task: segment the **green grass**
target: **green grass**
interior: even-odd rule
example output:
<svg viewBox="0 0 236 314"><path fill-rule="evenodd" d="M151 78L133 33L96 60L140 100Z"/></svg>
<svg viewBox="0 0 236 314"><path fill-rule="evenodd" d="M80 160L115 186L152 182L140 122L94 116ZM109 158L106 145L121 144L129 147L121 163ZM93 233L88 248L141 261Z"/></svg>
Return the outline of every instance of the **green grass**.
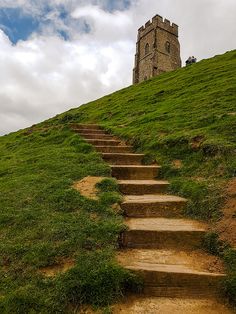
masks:
<svg viewBox="0 0 236 314"><path fill-rule="evenodd" d="M229 247L231 246L225 242L221 241L218 234L214 232L213 232L206 234L203 244L204 249L209 253L217 256L222 258L225 264L228 275L226 279L224 281L222 287L222 291L223 291L225 295L233 305L236 305L236 248Z"/></svg>
<svg viewBox="0 0 236 314"><path fill-rule="evenodd" d="M110 169L96 152L76 134L71 133L68 125L72 123L98 123L106 129L130 142L138 152L144 152L146 156L145 163L156 161L162 166L162 177L171 181L170 192L189 198L186 215L207 221L219 219L221 205L224 200L224 188L229 180L236 176L236 92L235 68L236 64L236 50L170 73L167 73L135 86L132 86L60 115L27 129L0 138L0 309L0 313L68 313L83 303L91 303L98 306L106 306L118 299L126 289L136 288L137 279L114 262L114 251L117 246L118 234L124 229L122 218L112 204L120 201L116 183L110 178L97 185L100 190L98 200L89 200L71 188L73 182L88 176L110 176ZM225 286L226 294L233 300L235 296L235 254L228 247L221 256L225 259L230 275ZM53 278L46 278L39 272L40 268L59 263L68 258L75 260L75 266L70 270ZM206 240L206 245L217 253L217 239L210 235Z"/></svg>
<svg viewBox="0 0 236 314"><path fill-rule="evenodd" d="M75 109L73 109L46 122L50 124L81 123L85 122L98 123L107 130L123 138L135 147L136 151L146 154L146 164L155 161L162 165L162 177L167 179L171 182L169 192L177 194L188 198L188 204L185 211L186 215L200 220L215 221L220 219L222 206L225 196L224 190L229 180L236 176L236 78L235 74L236 62L236 51L235 50L208 60L204 60L192 66L159 76L135 86L132 86ZM232 301L236 303L235 272L231 267L233 257L225 260L230 276L226 283L226 293ZM214 243L210 242L213 246L210 251L214 250Z"/></svg>
<svg viewBox="0 0 236 314"><path fill-rule="evenodd" d="M208 60L204 60L192 66L159 76L138 85L132 86L75 109L73 109L46 122L52 124L88 122L97 123L113 133L127 140L135 147L137 152L147 153L146 162L156 161L161 164L163 177L169 179L171 183L170 191L186 197L190 200L185 214L202 219L217 219L220 214L219 209L223 200L222 189L228 180L236 175L236 160L235 156L236 142L236 79L235 75L236 57L236 51L232 51ZM177 168L172 165L175 160L181 160L181 167Z"/></svg>
<svg viewBox="0 0 236 314"><path fill-rule="evenodd" d="M86 303L102 306L109 304L122 295L123 291L134 284L135 278L115 263L114 258L114 251L117 246L117 240L120 233L124 228L121 216L111 208L112 204L120 201L120 196L117 192L117 184L111 179L104 179L100 185L99 201L88 199L72 188L73 182L89 175L94 176L110 176L110 169L96 152L77 135L65 126L42 128L36 126L29 130L19 132L0 138L0 186L1 190L0 201L1 206L0 219L0 313L70 313L68 306ZM68 258L75 260L75 266L69 271L54 278L45 278L39 270L43 267L59 264Z"/></svg>

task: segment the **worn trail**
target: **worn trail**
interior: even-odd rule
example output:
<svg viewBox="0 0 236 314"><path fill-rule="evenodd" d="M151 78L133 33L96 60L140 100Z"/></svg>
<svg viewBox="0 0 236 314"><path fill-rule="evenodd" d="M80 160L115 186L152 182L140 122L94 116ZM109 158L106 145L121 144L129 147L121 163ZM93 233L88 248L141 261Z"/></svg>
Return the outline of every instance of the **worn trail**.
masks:
<svg viewBox="0 0 236 314"><path fill-rule="evenodd" d="M117 257L121 265L139 274L144 279L144 288L143 295L123 305L114 307L114 313L158 313L171 313L185 313L188 307L188 313L204 313L225 314L232 313L228 308L217 301L220 295L220 285L225 276L223 267L218 259L205 253L200 249L202 240L208 228L207 224L183 217L182 211L187 201L183 198L167 194L168 182L157 178L161 167L157 165L143 165L142 161L145 155L133 153L132 148L121 140L108 134L96 125L80 125L74 126L74 131L78 132L88 142L94 145L96 149L111 166L112 174L117 179L121 191L124 195L124 200L121 206L126 217L125 222L128 228L122 235L122 247Z"/></svg>

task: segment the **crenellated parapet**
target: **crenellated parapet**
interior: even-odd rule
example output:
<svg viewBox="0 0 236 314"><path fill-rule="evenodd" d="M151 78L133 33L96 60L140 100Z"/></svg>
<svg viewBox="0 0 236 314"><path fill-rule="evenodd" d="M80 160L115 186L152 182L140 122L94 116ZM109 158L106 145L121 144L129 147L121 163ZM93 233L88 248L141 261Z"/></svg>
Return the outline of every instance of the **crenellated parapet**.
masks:
<svg viewBox="0 0 236 314"><path fill-rule="evenodd" d="M178 37L178 25L174 24L176 23L171 23L169 20L165 19L159 15L157 15L152 18L152 19L145 23L145 25L139 28L138 31L138 39L142 38L144 36L151 31L156 28L160 28Z"/></svg>

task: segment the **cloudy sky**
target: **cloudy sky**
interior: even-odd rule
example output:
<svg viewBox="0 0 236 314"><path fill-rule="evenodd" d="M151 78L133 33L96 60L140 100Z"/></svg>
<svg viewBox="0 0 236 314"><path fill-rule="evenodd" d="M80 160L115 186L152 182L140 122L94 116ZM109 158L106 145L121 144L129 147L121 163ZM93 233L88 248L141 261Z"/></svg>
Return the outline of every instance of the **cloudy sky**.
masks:
<svg viewBox="0 0 236 314"><path fill-rule="evenodd" d="M195 54L198 60L211 57L236 48L236 0L0 0L0 135L28 126L71 108L95 99L131 84L137 29L156 14L162 15L179 25L180 30L181 53L183 62L189 55Z"/></svg>

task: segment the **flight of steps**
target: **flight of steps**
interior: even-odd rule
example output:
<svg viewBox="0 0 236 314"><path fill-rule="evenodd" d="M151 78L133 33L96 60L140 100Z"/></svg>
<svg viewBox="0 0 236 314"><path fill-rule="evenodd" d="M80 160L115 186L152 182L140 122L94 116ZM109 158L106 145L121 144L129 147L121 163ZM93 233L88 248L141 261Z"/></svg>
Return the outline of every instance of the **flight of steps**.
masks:
<svg viewBox="0 0 236 314"><path fill-rule="evenodd" d="M122 235L122 248L118 255L118 261L125 267L141 275L144 281L144 294L157 297L208 297L216 295L219 291L219 287L225 275L221 273L214 273L206 267L206 260L212 258L198 249L207 230L207 225L201 222L184 218L182 214L182 210L186 204L187 200L180 197L165 194L169 183L163 180L158 180L160 165L142 165L144 154L136 154L132 152L132 147L124 143L117 138L108 134L96 125L81 125L73 126L73 130L85 138L87 142L95 146L96 150L101 153L104 160L110 164L113 176L117 179L121 191L125 196L121 206L126 217L125 222L128 228Z"/></svg>

